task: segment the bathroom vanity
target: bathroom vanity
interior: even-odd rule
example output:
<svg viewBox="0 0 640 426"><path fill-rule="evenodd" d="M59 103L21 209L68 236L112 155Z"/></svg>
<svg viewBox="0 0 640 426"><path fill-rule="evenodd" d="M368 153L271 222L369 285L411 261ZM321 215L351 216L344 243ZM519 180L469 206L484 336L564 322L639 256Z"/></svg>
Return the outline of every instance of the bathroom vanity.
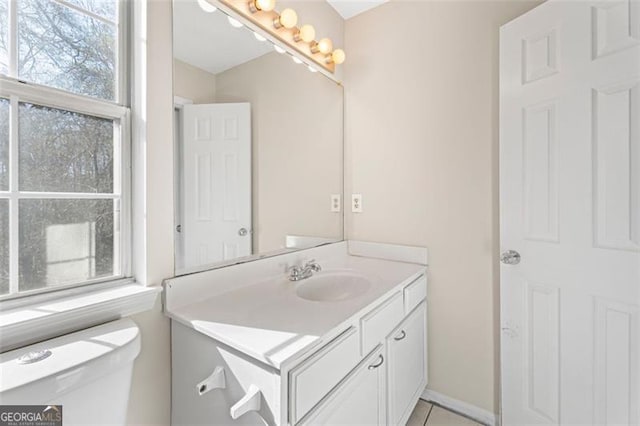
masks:
<svg viewBox="0 0 640 426"><path fill-rule="evenodd" d="M165 308L172 321L172 424L259 424L282 425L315 424L405 424L427 382L426 325L427 300L426 249L353 242L339 243L172 279L165 282ZM291 266L303 264L313 258L323 269L306 279L291 282L286 272Z"/></svg>

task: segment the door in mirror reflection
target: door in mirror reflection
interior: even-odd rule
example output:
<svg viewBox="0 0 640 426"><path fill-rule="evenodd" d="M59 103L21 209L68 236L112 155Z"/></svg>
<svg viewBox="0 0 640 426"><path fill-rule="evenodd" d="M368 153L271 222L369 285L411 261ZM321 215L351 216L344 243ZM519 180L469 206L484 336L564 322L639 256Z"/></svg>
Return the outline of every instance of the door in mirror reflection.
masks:
<svg viewBox="0 0 640 426"><path fill-rule="evenodd" d="M250 103L221 103L213 104L185 105L180 112L180 130L181 184L179 189L182 199L178 229L178 240L181 247L180 254L176 260L179 268L186 269L251 255L251 121Z"/></svg>

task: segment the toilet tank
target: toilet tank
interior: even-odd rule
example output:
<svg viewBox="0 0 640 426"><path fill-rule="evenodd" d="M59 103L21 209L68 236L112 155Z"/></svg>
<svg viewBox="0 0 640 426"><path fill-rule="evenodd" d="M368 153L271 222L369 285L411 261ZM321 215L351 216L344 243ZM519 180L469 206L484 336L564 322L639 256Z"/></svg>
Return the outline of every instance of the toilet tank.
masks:
<svg viewBox="0 0 640 426"><path fill-rule="evenodd" d="M140 350L140 338L138 326L131 319L122 319L15 350L0 354L0 405L62 405L63 424L67 426L76 425L125 425L126 415L134 361Z"/></svg>

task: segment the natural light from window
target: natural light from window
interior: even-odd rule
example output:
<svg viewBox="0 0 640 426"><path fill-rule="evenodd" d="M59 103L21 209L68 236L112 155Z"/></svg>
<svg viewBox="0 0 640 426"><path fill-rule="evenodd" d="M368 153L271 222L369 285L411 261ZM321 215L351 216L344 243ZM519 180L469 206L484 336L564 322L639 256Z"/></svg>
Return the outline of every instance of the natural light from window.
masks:
<svg viewBox="0 0 640 426"><path fill-rule="evenodd" d="M126 91L125 31L120 22L125 22L127 2L116 0L0 0L0 298L120 278L128 276L129 230L128 176L129 152L127 140L128 130L128 95Z"/></svg>

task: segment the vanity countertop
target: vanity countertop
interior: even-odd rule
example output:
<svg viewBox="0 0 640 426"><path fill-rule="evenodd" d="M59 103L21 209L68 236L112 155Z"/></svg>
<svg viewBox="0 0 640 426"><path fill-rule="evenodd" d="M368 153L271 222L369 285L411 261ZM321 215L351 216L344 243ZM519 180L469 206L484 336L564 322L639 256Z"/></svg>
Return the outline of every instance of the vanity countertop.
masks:
<svg viewBox="0 0 640 426"><path fill-rule="evenodd" d="M425 265L347 255L341 258L319 263L324 268L316 276L342 270L350 270L363 276L371 282L370 287L363 293L350 299L335 301L310 301L296 295L297 286L304 284L305 280L292 283L285 274L266 277L259 281L212 296L199 301L168 309L167 314L173 319L279 370L311 349L332 339L357 320L361 314L370 309L425 273Z"/></svg>

